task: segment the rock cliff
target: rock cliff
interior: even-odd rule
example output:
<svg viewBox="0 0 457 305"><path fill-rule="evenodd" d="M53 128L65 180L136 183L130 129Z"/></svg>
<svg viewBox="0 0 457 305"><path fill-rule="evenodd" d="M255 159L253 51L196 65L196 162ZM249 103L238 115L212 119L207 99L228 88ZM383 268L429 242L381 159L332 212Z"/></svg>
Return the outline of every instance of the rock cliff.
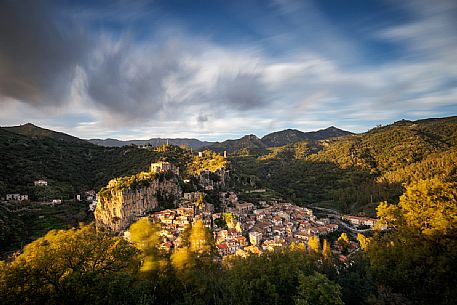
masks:
<svg viewBox="0 0 457 305"><path fill-rule="evenodd" d="M173 177L159 179L158 177L150 181L145 185L134 188L130 187L121 189L116 187L119 183L117 179L114 179L109 182L108 187L104 189L103 194L100 192L97 205L94 213L97 229L118 233L128 228L132 223L156 209L171 206L175 206L182 193L177 179L174 175Z"/></svg>

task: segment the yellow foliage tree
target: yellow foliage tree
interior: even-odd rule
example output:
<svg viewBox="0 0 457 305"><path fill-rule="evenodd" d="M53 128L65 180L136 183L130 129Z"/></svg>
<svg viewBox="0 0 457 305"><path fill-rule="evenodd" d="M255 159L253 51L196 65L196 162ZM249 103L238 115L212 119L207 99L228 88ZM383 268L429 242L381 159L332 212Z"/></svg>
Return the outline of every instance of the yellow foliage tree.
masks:
<svg viewBox="0 0 457 305"><path fill-rule="evenodd" d="M325 238L323 242L322 255L326 258L330 258L332 255L331 248L326 239Z"/></svg>
<svg viewBox="0 0 457 305"><path fill-rule="evenodd" d="M407 188L405 193L401 196L399 206L401 207L403 216L407 225L418 230L422 233L426 235L446 234L457 230L457 183L447 183L435 179L431 180L423 180Z"/></svg>
<svg viewBox="0 0 457 305"><path fill-rule="evenodd" d="M188 248L177 248L175 250L171 256L171 262L174 267L179 270L182 270L189 269L195 266L195 261L194 257Z"/></svg>
<svg viewBox="0 0 457 305"><path fill-rule="evenodd" d="M341 246L346 247L349 245L349 238L347 234L348 233L343 232L338 239L338 242Z"/></svg>
<svg viewBox="0 0 457 305"><path fill-rule="evenodd" d="M122 238L109 236L97 233L93 225L86 225L79 229L61 230L51 230L47 234L24 247L23 253L16 257L12 262L0 264L0 292L14 299L14 303L21 304L26 304L32 299L36 299L40 296L45 299L58 298L59 302L51 302L64 304L85 302L74 298L84 295L83 291L92 291L97 288L92 283L103 282L103 278L112 278L117 275L133 274L138 270L139 262L139 251Z"/></svg>
<svg viewBox="0 0 457 305"><path fill-rule="evenodd" d="M357 240L359 241L360 247L363 251L367 251L369 243L369 238L365 237L363 234L359 233L357 235Z"/></svg>
<svg viewBox="0 0 457 305"><path fill-rule="evenodd" d="M166 264L160 254L159 248L160 242L160 224L153 224L146 218L142 218L130 226L129 231L131 240L135 245L138 249L142 250L143 254L143 263L141 269L142 272L152 271L158 269Z"/></svg>
<svg viewBox="0 0 457 305"><path fill-rule="evenodd" d="M144 251L156 247L160 244L160 234L159 236L160 229L160 225L156 224L152 224L147 218L142 218L130 226L129 230L130 236L131 241L140 249Z"/></svg>
<svg viewBox="0 0 457 305"><path fill-rule="evenodd" d="M320 249L320 240L318 236L311 236L308 241L308 248L312 251L316 253L318 253Z"/></svg>
<svg viewBox="0 0 457 305"><path fill-rule="evenodd" d="M191 229L189 239L190 251L200 254L211 254L212 250L212 236L209 230L206 228L201 220L197 220L193 225Z"/></svg>

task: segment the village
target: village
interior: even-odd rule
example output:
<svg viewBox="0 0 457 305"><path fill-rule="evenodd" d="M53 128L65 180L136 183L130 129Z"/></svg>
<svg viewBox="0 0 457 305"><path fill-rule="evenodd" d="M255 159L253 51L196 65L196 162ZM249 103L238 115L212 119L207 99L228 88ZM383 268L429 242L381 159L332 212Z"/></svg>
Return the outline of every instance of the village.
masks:
<svg viewBox="0 0 457 305"><path fill-rule="evenodd" d="M262 207L256 207L253 203L245 202L240 202L234 192L219 192L223 212L214 212L213 204L203 203L204 193L200 192L184 193L179 208L160 211L153 213L149 217L152 222L161 224L160 234L162 238L160 248L165 251L169 251L173 248L180 248L182 241L180 235L194 222L200 220L213 234L217 249L221 257L232 255L245 256L252 254L259 254L266 251L273 251L278 248L287 246L297 243L307 244L312 236L323 237L339 230L338 220L329 218L317 218L311 209L297 206L287 202L262 202ZM348 245L348 254L358 249L358 243L351 241ZM342 250L337 242L332 247L332 252L336 255L342 255Z"/></svg>
<svg viewBox="0 0 457 305"><path fill-rule="evenodd" d="M197 177L198 191L181 193L174 208L166 209L147 214L137 215L143 217L148 217L154 223L160 224L161 228L160 234L161 238L160 249L167 252L182 246L181 234L195 222L200 221L212 232L217 250L222 258L231 255L244 256L270 251L295 244L307 244L312 237L326 238L333 233L331 249L334 254L343 257L357 250L360 246L354 241L349 241L347 247L343 250L340 244L335 241L335 235L345 231L350 233L365 232L371 230L376 220L371 218L347 215L338 215L335 211L323 209L327 213L317 210L320 217L316 216L312 209L295 205L280 198L269 200L259 200L252 203L239 199L237 193L224 187L225 182L228 178L228 171L220 169L213 173L203 169ZM151 163L150 172L157 173L170 172L179 177L179 168L168 162ZM77 196L75 201L86 201L88 205L88 210L92 212L96 209L97 201L97 192L90 190ZM29 200L26 195L14 194L8 194L6 200L19 203ZM206 197L208 193L217 194L217 205L207 202ZM58 198L41 203L48 205L59 205L63 202ZM38 187L47 187L48 182L44 180L37 180L34 185ZM247 190L246 193L263 193L264 189ZM128 238L129 232L124 230L120 233ZM185 184L191 183L189 179L182 179ZM217 179L211 179L211 174L218 175Z"/></svg>
<svg viewBox="0 0 457 305"><path fill-rule="evenodd" d="M217 249L221 257L233 255L244 256L252 254L258 254L299 243L307 245L311 237L325 238L330 234L345 230L357 232L357 227L361 226L370 228L374 226L375 219L347 215L341 216L331 213L319 218L315 216L312 209L298 206L282 200L260 201L253 203L240 200L234 191L222 191L223 189L219 188L224 179L220 179L215 183L212 179L207 179L204 170L197 180L202 191L183 193L177 208L157 211L148 216L152 222L160 224L161 250L169 252L174 248L178 248L182 246L181 234L195 222L200 221L212 232ZM357 250L359 246L357 242L349 241L344 252L339 243L334 242L331 248L333 253L344 258L343 253L349 254ZM218 194L217 210L214 205L205 201L206 191L213 191L221 189ZM175 167L170 163L151 164L152 171L176 171ZM220 175L225 176L224 171L220 171ZM128 237L128 231L123 233Z"/></svg>

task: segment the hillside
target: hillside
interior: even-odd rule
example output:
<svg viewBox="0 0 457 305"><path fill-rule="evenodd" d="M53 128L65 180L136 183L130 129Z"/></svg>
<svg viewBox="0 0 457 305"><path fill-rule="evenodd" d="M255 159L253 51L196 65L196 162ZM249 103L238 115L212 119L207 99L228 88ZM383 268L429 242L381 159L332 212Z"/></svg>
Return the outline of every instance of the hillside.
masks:
<svg viewBox="0 0 457 305"><path fill-rule="evenodd" d="M30 123L18 126L0 127L4 130L30 137L36 139L43 139L47 138L69 143L87 144L87 142L78 138L64 133L42 128Z"/></svg>
<svg viewBox="0 0 457 305"><path fill-rule="evenodd" d="M343 130L339 129L333 126L324 129L310 132L304 132L294 129L287 129L282 131L274 132L264 136L261 140L266 146L271 147L277 147L305 140L310 141L315 141L344 136L350 135L353 133Z"/></svg>
<svg viewBox="0 0 457 305"><path fill-rule="evenodd" d="M453 161L457 160L457 117L414 121L399 121L387 126L374 128L366 133L339 138L317 141L302 141L280 147L270 148L268 154L263 153L256 156L232 156L232 165L240 176L257 176L257 186L271 188L287 198L299 203L329 206L347 212L355 213L364 211L373 214L377 203L386 200L395 202L404 190L403 184L433 177L448 181L456 181L457 164Z"/></svg>
<svg viewBox="0 0 457 305"><path fill-rule="evenodd" d="M209 149L219 152L225 151L239 155L250 155L254 154L267 153L266 148L278 147L302 141L316 141L328 139L336 137L340 137L353 134L351 132L345 131L332 126L328 128L311 132L304 132L294 129L288 129L271 133L266 135L260 139L254 135L247 135L239 139L228 140L208 146Z"/></svg>
<svg viewBox="0 0 457 305"><path fill-rule="evenodd" d="M111 147L119 147L131 145L150 145L154 147L166 144L168 141L168 144L173 145L179 146L184 145L196 150L206 146L212 145L215 142L201 141L197 139L187 138L172 138L168 139L158 138L153 138L146 140L126 140L126 141L114 139L91 139L86 141L100 146Z"/></svg>
<svg viewBox="0 0 457 305"><path fill-rule="evenodd" d="M63 199L72 198L76 194L92 189L97 189L104 185L111 179L118 176L133 174L147 168L150 163L161 158L167 158L184 162L183 158L190 158L184 150L171 146L162 152L158 149L142 149L130 146L120 148L112 147L111 148L98 146L71 136L28 126L25 130L21 128L0 128L0 151L2 155L0 162L0 195L17 192L29 194L30 198L37 199L44 196L49 197L59 194ZM42 194L43 189L33 187L33 181L38 179L46 179L50 185L46 188L47 194ZM13 130L22 132L18 133L12 132Z"/></svg>
<svg viewBox="0 0 457 305"><path fill-rule="evenodd" d="M300 141L305 139L306 132L305 134L304 132L294 129L287 129L281 131L275 132L268 134L261 138L261 140L265 145L269 147L284 146L284 145Z"/></svg>
<svg viewBox="0 0 457 305"><path fill-rule="evenodd" d="M225 151L232 153L243 149L260 151L265 150L267 146L255 135L251 134L252 135L246 135L239 139L231 140L227 140L223 142L214 144L208 147L210 149L216 152L221 153Z"/></svg>
<svg viewBox="0 0 457 305"><path fill-rule="evenodd" d="M24 128L0 128L0 152L2 156L0 160L0 197L4 197L8 193L16 193L27 194L31 200L45 200L49 201L56 198L64 199L64 204L57 207L44 206L32 203L14 204L1 204L0 209L0 256L6 251L20 248L21 243L28 242L44 234L51 229L64 229L82 222L90 221L92 217L87 210L87 204L83 202L65 201L69 199L74 199L76 194L82 194L86 191L93 189L97 191L111 179L120 176L131 175L147 169L151 163L161 159L165 159L182 166L191 160L191 156L189 152L176 146L165 146L148 149L142 149L130 146L119 148L110 148L98 146L61 133L56 133L35 127ZM35 187L33 181L38 179L45 179L49 182L47 187ZM25 134L15 133L11 130L19 131Z"/></svg>

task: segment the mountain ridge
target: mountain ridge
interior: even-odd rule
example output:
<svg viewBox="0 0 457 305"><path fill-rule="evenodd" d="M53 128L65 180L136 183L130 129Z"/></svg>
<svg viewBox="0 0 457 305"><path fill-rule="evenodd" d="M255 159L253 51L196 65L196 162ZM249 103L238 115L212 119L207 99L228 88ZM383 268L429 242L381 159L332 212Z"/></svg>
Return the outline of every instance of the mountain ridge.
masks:
<svg viewBox="0 0 457 305"><path fill-rule="evenodd" d="M242 150L255 150L258 152L269 148L278 147L303 141L315 141L324 140L346 136L355 134L354 133L337 128L333 126L327 128L309 132L305 132L295 129L287 129L270 133L260 138L252 134L244 136L238 139L231 139L216 143L207 147L209 149L219 152L226 151L232 153Z"/></svg>
<svg viewBox="0 0 457 305"><path fill-rule="evenodd" d="M214 144L215 142L206 141L202 141L194 138L163 138L159 137L157 138L152 138L145 140L119 140L114 138L100 139L95 138L93 139L88 139L87 141L93 144L106 147L119 147L131 145L146 145L157 146L162 145L167 143L173 145L186 145L193 149L198 149L202 147Z"/></svg>
<svg viewBox="0 0 457 305"><path fill-rule="evenodd" d="M14 126L5 126L0 128L9 132L19 134L33 138L50 138L61 141L69 143L73 143L88 144L89 142L85 140L62 132L56 131L38 126L31 123L26 123L26 124Z"/></svg>

